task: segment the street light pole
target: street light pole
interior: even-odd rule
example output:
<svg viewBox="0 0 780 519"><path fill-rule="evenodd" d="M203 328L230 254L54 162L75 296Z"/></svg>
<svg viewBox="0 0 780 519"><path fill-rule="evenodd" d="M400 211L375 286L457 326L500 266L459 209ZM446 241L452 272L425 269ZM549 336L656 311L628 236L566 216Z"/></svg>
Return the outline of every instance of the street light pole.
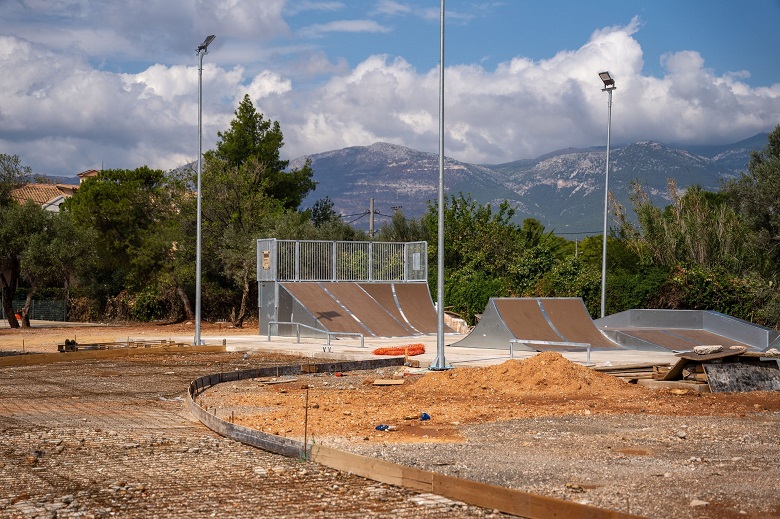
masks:
<svg viewBox="0 0 780 519"><path fill-rule="evenodd" d="M445 164L444 149L444 42L445 16L445 0L440 0L440 63L439 86L439 174L438 197L438 230L437 263L437 354L429 369L434 370L445 370L449 367L446 363L444 349L444 168Z"/></svg>
<svg viewBox="0 0 780 519"><path fill-rule="evenodd" d="M608 92L608 122L607 145L606 162L605 185L604 214L603 233L602 246L603 244L602 257L601 301L601 318L605 317L606 295L606 272L607 250L608 212L609 178L611 127L612 92L616 89L615 82L608 71L598 73L604 84L602 91Z"/></svg>
<svg viewBox="0 0 780 519"><path fill-rule="evenodd" d="M201 183L202 161L202 80L203 56L208 53L207 48L215 38L215 35L209 35L197 48L197 54L199 58L198 79L198 155L197 178L197 227L196 250L196 277L195 330L194 345L201 345L201 237Z"/></svg>

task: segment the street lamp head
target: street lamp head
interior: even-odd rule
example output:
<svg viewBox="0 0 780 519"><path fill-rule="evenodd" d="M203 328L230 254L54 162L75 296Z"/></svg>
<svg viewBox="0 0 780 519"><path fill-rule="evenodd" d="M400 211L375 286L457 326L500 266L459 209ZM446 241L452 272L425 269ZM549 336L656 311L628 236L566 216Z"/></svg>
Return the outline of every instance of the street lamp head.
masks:
<svg viewBox="0 0 780 519"><path fill-rule="evenodd" d="M599 77L603 82L605 88L602 90L611 90L616 89L615 82L611 75L608 71L604 71L599 73Z"/></svg>
<svg viewBox="0 0 780 519"><path fill-rule="evenodd" d="M201 51L206 52L208 47L212 42L215 38L215 35L210 35L208 36L207 36L203 43L198 46L197 48L197 52L200 53Z"/></svg>

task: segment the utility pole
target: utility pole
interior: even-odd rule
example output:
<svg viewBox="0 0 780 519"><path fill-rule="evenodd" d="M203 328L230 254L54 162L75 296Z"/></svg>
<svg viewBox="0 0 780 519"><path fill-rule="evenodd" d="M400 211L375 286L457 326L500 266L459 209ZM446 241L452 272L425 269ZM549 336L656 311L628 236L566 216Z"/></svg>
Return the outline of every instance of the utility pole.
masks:
<svg viewBox="0 0 780 519"><path fill-rule="evenodd" d="M375 213L374 206L374 198L370 198L370 206L369 210L370 214L369 233L370 238L373 238L374 234L374 217Z"/></svg>

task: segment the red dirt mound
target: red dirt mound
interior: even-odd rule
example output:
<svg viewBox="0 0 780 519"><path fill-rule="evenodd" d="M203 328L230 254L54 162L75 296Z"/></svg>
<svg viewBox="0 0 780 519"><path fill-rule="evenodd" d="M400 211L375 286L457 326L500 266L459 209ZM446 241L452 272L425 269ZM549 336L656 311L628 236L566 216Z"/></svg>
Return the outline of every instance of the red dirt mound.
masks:
<svg viewBox="0 0 780 519"><path fill-rule="evenodd" d="M524 360L510 360L498 365L476 368L458 368L448 371L430 372L408 389L419 394L445 392L460 393L481 393L486 390L509 395L514 395L532 392L536 394L551 392L557 395L572 393L581 396L592 396L616 391L625 392L634 390L644 393L644 390L607 374L601 373L572 362L555 352L544 352Z"/></svg>

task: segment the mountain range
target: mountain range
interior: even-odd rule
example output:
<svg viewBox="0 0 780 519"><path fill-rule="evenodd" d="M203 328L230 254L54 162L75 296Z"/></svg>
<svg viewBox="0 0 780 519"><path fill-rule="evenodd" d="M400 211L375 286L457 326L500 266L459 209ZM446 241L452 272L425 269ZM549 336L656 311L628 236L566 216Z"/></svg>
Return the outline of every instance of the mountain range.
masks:
<svg viewBox="0 0 780 519"><path fill-rule="evenodd" d="M562 149L537 158L492 165L471 164L446 158L444 180L446 195L469 194L476 202L497 205L506 199L515 210L518 221L532 217L557 234L599 234L603 226L606 147L581 149ZM303 202L302 207L311 207L316 200L328 197L334 202L334 209L355 226L368 229L370 199L374 198L375 226L388 219L393 210L400 208L407 217L417 218L427 211L429 202L438 199L439 154L423 152L397 145L379 142L368 146L357 146L301 157L291 161L289 168L299 168L308 158L312 165L317 187ZM746 168L752 152L765 148L769 134L763 133L736 143L724 145L679 147L649 141L614 147L610 151L609 189L612 195L632 213L629 195L632 181L641 182L656 205L665 206L671 201L667 191L668 179L674 179L680 190L697 184L710 191L719 190L724 180L738 177Z"/></svg>

